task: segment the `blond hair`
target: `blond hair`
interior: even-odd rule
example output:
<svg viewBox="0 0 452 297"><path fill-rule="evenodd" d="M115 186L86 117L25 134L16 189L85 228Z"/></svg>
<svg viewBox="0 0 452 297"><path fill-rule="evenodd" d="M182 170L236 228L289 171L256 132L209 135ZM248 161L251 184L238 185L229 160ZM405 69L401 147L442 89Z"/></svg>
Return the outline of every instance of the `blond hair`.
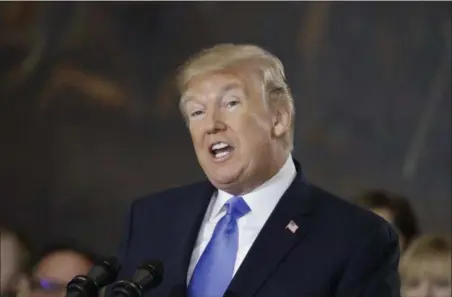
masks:
<svg viewBox="0 0 452 297"><path fill-rule="evenodd" d="M195 77L220 71L247 66L252 66L256 73L258 74L263 87L266 106L273 109L278 106L284 106L287 110L291 118L290 128L283 139L285 146L291 151L293 147L294 127L294 116L295 112L292 95L285 76L284 68L280 59L267 51L257 46L253 45L220 44L204 50L191 57L180 69L176 79L178 88L181 94L185 92L189 81Z"/></svg>
<svg viewBox="0 0 452 297"><path fill-rule="evenodd" d="M451 240L449 237L440 235L423 235L415 240L404 253L400 262L399 268L402 284L410 280L418 278L420 279L427 278L447 280L450 282L451 278L451 255L452 251L451 244Z"/></svg>

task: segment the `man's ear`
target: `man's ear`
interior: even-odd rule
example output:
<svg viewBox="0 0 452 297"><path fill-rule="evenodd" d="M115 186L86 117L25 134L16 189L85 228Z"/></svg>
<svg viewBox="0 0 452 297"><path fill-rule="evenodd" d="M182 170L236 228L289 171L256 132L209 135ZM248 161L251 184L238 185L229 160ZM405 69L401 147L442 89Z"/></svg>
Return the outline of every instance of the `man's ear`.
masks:
<svg viewBox="0 0 452 297"><path fill-rule="evenodd" d="M274 136L279 137L280 137L289 131L291 122L291 118L290 114L286 108L281 107L279 108L275 108L275 110L273 114L273 132Z"/></svg>

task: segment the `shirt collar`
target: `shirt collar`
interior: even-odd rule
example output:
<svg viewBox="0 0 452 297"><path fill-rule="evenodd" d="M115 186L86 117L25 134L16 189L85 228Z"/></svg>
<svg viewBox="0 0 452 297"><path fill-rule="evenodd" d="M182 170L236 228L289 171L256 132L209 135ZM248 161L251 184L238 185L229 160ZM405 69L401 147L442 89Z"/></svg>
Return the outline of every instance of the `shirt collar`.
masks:
<svg viewBox="0 0 452 297"><path fill-rule="evenodd" d="M274 208L284 193L292 182L296 175L296 168L291 155L289 155L285 163L275 176L271 178L251 192L242 196L242 197L250 208L253 215L260 215L267 216ZM231 194L218 189L214 202L209 221L222 215L225 210L224 206L227 201L235 195Z"/></svg>

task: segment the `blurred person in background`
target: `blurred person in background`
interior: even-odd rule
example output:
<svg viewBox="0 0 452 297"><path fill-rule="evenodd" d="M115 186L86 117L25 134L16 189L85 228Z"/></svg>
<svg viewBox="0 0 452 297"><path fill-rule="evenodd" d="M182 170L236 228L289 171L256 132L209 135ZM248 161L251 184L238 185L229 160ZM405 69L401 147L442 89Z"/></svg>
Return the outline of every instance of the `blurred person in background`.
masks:
<svg viewBox="0 0 452 297"><path fill-rule="evenodd" d="M0 293L1 297L9 297L16 296L23 279L26 267L29 259L30 251L24 239L20 237L17 233L0 227Z"/></svg>
<svg viewBox="0 0 452 297"><path fill-rule="evenodd" d="M399 236L400 247L402 251L406 249L414 239L418 236L419 232L418 224L416 216L407 198L381 189L365 191L356 201L357 204L371 211L380 216L393 225L394 229L398 232Z"/></svg>
<svg viewBox="0 0 452 297"><path fill-rule="evenodd" d="M451 285L451 271L452 267L451 254L452 252L450 236L430 235L424 235L413 241L412 245L406 250L400 261L400 272L402 284L402 297L448 297L452 296Z"/></svg>
<svg viewBox="0 0 452 297"><path fill-rule="evenodd" d="M28 291L21 295L32 297L61 297L65 296L67 283L77 275L86 275L92 267L95 259L91 254L80 249L69 246L56 246L48 249L38 255L31 267L31 271L28 280Z"/></svg>

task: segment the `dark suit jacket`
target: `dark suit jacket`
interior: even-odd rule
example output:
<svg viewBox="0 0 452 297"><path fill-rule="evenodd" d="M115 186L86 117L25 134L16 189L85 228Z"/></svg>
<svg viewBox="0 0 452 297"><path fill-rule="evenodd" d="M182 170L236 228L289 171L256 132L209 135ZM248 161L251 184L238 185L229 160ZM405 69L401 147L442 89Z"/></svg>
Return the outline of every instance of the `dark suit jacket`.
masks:
<svg viewBox="0 0 452 297"><path fill-rule="evenodd" d="M297 176L283 196L263 228L231 283L225 296L247 297L251 296L262 297L389 297L400 296L399 281L397 270L399 255L398 238L391 226L382 219L368 211L362 209L310 184L304 179L297 162ZM119 255L122 265L117 279L131 278L138 264L145 260L156 259L164 262L165 272L161 286L146 293L145 297L175 297L186 296L187 271L193 247L208 204L215 189L208 181L168 190L136 200L132 205ZM285 227L293 220L299 228L294 233Z"/></svg>

